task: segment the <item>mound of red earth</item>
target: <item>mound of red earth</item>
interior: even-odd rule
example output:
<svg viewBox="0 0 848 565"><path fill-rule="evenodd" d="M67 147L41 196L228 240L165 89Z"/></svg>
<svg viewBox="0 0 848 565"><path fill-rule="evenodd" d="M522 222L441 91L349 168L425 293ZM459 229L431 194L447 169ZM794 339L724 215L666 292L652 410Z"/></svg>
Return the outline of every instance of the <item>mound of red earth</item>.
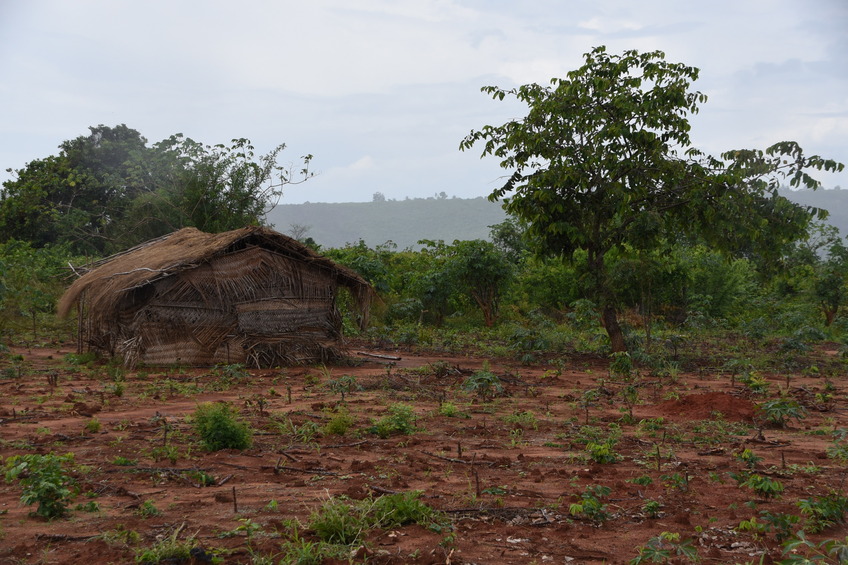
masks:
<svg viewBox="0 0 848 565"><path fill-rule="evenodd" d="M652 415L661 416L668 419L683 418L687 420L697 420L714 419L720 416L726 420L735 421L752 421L756 410L755 405L749 400L724 392L707 392L689 395L680 398L665 401L648 408Z"/></svg>

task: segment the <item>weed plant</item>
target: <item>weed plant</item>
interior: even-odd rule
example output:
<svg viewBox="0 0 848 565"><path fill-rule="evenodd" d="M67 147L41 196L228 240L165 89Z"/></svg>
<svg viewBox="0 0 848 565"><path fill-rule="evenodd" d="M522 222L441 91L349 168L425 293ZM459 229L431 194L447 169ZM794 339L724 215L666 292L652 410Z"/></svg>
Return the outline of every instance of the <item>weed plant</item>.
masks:
<svg viewBox="0 0 848 565"><path fill-rule="evenodd" d="M399 403L388 406L386 415L375 422L369 431L383 438L398 434L403 435L409 435L414 433L417 429L415 425L417 418L412 407L406 404Z"/></svg>
<svg viewBox="0 0 848 565"><path fill-rule="evenodd" d="M830 493L828 495L803 499L797 502L802 514L806 517L805 526L805 530L810 533L818 533L826 530L834 526L845 524L845 515L848 510L848 497L843 496L836 493Z"/></svg>
<svg viewBox="0 0 848 565"><path fill-rule="evenodd" d="M461 385L463 390L475 394L482 399L489 400L504 393L504 388L500 378L490 371L488 362L485 362L481 370L477 371L468 377Z"/></svg>
<svg viewBox="0 0 848 565"><path fill-rule="evenodd" d="M138 508L136 512L139 517L144 518L148 518L160 516L162 513L156 506L153 500L148 499L143 502L139 504Z"/></svg>
<svg viewBox="0 0 848 565"><path fill-rule="evenodd" d="M323 426L322 431L323 435L332 435L345 436L355 423L355 419L350 414L347 409L343 407L339 407L332 415L330 420Z"/></svg>
<svg viewBox="0 0 848 565"><path fill-rule="evenodd" d="M790 419L794 419L799 421L805 418L807 414L806 409L797 402L799 401L788 398L779 398L760 403L757 407L760 419L777 427L782 428L786 427Z"/></svg>
<svg viewBox="0 0 848 565"><path fill-rule="evenodd" d="M15 455L6 459L4 469L6 482L17 481L24 488L20 500L25 505L37 504L36 515L49 519L58 518L65 515L76 491L75 480L67 473L65 466L73 463L74 457L72 453L61 456L49 453L44 455L36 454Z"/></svg>
<svg viewBox="0 0 848 565"><path fill-rule="evenodd" d="M611 492L611 488L601 485L589 485L580 496L578 502L572 503L569 507L569 511L572 516L588 520L595 523L603 523L611 517L607 511L608 505L602 502L602 499L607 497Z"/></svg>
<svg viewBox="0 0 848 565"><path fill-rule="evenodd" d="M199 546L195 536L188 536L186 539L180 540L180 533L184 528L184 524L174 529L170 535L155 543L152 547L139 549L136 554L136 563L144 565L149 565L169 563L181 563L188 562L193 556L193 550Z"/></svg>
<svg viewBox="0 0 848 565"><path fill-rule="evenodd" d="M806 533L802 529L792 538L786 541L783 546L783 555L784 559L779 562L780 565L806 565L819 563L826 564L834 563L843 564L848 563L848 535L844 540L832 539L827 539L817 543L806 538Z"/></svg>
<svg viewBox="0 0 848 565"><path fill-rule="evenodd" d="M690 540L681 540L680 533L662 532L661 534L649 539L645 546L640 547L637 557L629 561L630 565L639 565L643 563L684 563L683 559L691 563L695 563L699 561L697 549Z"/></svg>
<svg viewBox="0 0 848 565"><path fill-rule="evenodd" d="M331 544L352 545L361 543L369 531L380 528L394 528L413 523L428 527L432 526L441 527L446 520L439 514L420 500L420 492L415 491L407 493L401 493L354 501L348 501L330 498L316 511L312 513L308 526L320 540Z"/></svg>
<svg viewBox="0 0 848 565"><path fill-rule="evenodd" d="M195 430L199 435L205 448L210 451L215 451L223 449L246 449L252 445L252 431L247 424L239 420L229 404L221 403L202 403L195 409L193 420Z"/></svg>

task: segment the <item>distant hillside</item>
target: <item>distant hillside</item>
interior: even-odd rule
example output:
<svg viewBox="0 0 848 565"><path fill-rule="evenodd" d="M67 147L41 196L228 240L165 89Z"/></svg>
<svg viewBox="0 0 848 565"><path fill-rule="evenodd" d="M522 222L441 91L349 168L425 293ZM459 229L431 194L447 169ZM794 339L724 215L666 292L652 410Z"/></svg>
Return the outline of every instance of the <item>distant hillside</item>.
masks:
<svg viewBox="0 0 848 565"><path fill-rule="evenodd" d="M279 232L292 234L293 225L308 228L305 235L325 247L339 247L362 240L372 247L391 240L401 249L409 247L418 248L417 243L421 239L443 240L449 243L455 240L489 239L489 226L502 222L507 217L499 203L489 202L485 197L472 199L444 198L416 199L359 203L311 203L292 205L280 205L269 214L268 219ZM816 191L806 190L792 191L786 190L780 192L797 203L826 209L831 213L827 221L838 228L843 236L848 235L848 190L836 189L821 189Z"/></svg>
<svg viewBox="0 0 848 565"><path fill-rule="evenodd" d="M362 239L371 248L391 240L401 249L409 247L418 248L417 243L421 239L442 240L450 243L456 240L489 239L489 226L505 221L506 215L499 203L492 203L482 197L473 199L445 198L395 200L360 203L310 203L291 205L278 205L268 216L268 220L278 232L291 234L293 226L308 227L305 235L325 247L341 247L348 243L355 243Z"/></svg>

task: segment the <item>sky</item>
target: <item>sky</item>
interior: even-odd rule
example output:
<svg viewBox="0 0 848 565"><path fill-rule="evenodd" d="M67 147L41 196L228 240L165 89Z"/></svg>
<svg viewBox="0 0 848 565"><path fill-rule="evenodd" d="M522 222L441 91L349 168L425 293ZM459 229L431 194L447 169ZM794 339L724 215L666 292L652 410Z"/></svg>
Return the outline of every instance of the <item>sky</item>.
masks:
<svg viewBox="0 0 848 565"><path fill-rule="evenodd" d="M0 181L14 177L4 171L58 153L59 143L88 133L89 126L125 124L141 133L151 144L178 133L210 145L248 137L261 155L285 142L280 163L298 165L300 155L313 154L314 179L287 187L281 203L370 201L377 191L391 199L429 197L442 192L461 198L485 196L501 186L505 173L493 156L481 160L479 150L459 152L459 142L472 130L525 116L527 108L512 100L496 101L479 91L486 84L508 88L529 83L545 83L583 65L583 55L601 44L614 54L630 49L665 52L667 60L700 68L700 79L692 86L709 97L692 121L692 144L712 155L741 147L762 149L778 141L796 140L806 152L848 164L848 0L714 0L707 2L644 0L242 0L0 0ZM848 187L848 171L818 176L825 187Z"/></svg>

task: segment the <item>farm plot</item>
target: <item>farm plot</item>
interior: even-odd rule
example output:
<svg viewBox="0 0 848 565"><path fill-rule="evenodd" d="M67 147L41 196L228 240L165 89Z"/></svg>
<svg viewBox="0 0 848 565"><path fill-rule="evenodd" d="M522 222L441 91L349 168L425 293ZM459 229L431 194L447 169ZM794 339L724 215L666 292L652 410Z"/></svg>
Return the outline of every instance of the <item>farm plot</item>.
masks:
<svg viewBox="0 0 848 565"><path fill-rule="evenodd" d="M73 356L63 349L15 350L0 366L0 452L7 481L0 483L0 563L220 562L225 563L688 563L756 563L826 556L834 547L820 542L844 537L846 459L848 452L844 371L831 353L818 353L818 369L780 375L700 366L694 372L639 372L601 358L569 357L531 365L469 357L429 357L408 353L372 351L399 359L362 356L351 366L253 370L231 365L212 369L143 369L130 372ZM781 544L801 530L807 535L794 552L785 554ZM821 562L839 562L835 552Z"/></svg>

